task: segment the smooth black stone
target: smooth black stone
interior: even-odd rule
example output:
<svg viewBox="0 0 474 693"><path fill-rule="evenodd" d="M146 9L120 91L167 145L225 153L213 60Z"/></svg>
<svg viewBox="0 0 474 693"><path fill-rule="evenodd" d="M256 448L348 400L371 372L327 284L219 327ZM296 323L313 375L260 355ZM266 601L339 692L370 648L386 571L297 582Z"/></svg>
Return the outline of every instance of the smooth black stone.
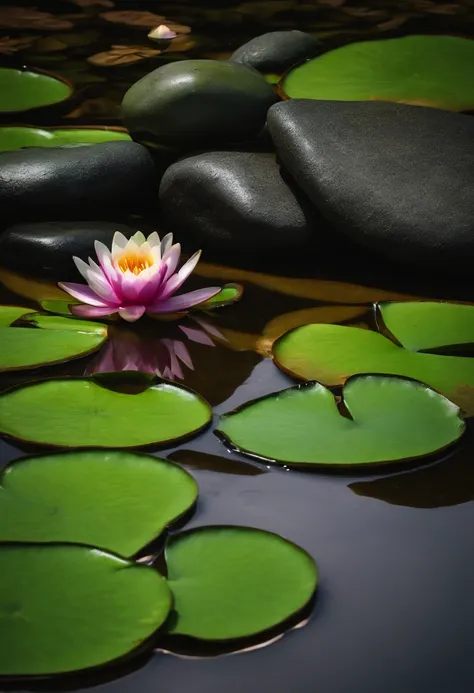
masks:
<svg viewBox="0 0 474 693"><path fill-rule="evenodd" d="M303 100L291 100L271 107L268 117L269 129L279 157L296 181L325 216L352 240L395 260L424 271L438 268L455 273L460 269L472 269L474 257L474 121L472 117L424 107L372 102L338 102Z"/></svg>
<svg viewBox="0 0 474 693"><path fill-rule="evenodd" d="M125 225L105 222L51 222L41 223L20 224L10 227L0 237L0 266L24 276L55 281L84 281L71 258L77 256L86 261L90 255L95 260L94 240L100 240L110 249L114 233L119 230L128 238L138 230Z"/></svg>
<svg viewBox="0 0 474 693"><path fill-rule="evenodd" d="M295 65L306 59L314 57L322 52L322 43L312 35L298 30L268 32L260 35L244 44L234 51L228 61L257 69L263 73L273 73L280 74Z"/></svg>
<svg viewBox="0 0 474 693"><path fill-rule="evenodd" d="M143 207L151 204L156 193L157 181L156 169L152 156L146 148L134 142L117 141L84 146L51 148L33 148L0 154L0 206L2 217L13 221L58 219L63 218L94 218L94 214L106 209L142 211Z"/></svg>
<svg viewBox="0 0 474 693"><path fill-rule="evenodd" d="M214 251L237 252L252 255L289 255L306 244L314 238L316 221L314 213L304 196L292 189L285 180L273 154L248 152L210 152L187 158L177 162L168 169L163 177L159 192L162 213L171 228L196 240L200 247L209 247ZM231 263L232 255L227 255L227 261Z"/></svg>
<svg viewBox="0 0 474 693"><path fill-rule="evenodd" d="M242 66L222 61L204 60L190 60L166 64L142 78L129 89L124 98L122 108L125 124L136 140L186 152L212 145L217 147L225 143L247 142L257 137L264 127L268 108L279 99L273 89L258 73Z"/></svg>

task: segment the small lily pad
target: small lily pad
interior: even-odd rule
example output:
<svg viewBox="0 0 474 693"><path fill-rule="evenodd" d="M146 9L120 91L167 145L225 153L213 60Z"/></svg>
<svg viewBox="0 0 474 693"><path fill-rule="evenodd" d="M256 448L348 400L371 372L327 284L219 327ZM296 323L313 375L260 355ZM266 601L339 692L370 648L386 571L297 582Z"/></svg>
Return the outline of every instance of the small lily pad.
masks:
<svg viewBox="0 0 474 693"><path fill-rule="evenodd" d="M274 534L253 528L225 526L209 526L181 533L171 539L166 549L166 558L169 585L173 592L176 617L170 626L171 633L207 640L229 640L258 634L282 623L308 605L316 589L318 577L317 569L311 556L298 546Z"/></svg>
<svg viewBox="0 0 474 693"><path fill-rule="evenodd" d="M227 284L222 287L219 293L197 306L197 310L209 310L226 306L236 302L241 298L243 291L243 287L238 284Z"/></svg>
<svg viewBox="0 0 474 693"><path fill-rule="evenodd" d="M131 652L150 637L165 622L172 603L171 593L164 578L152 568L141 566L94 548L61 544L45 546L32 545L2 544L0 548L0 610L2 621L0 632L0 674L6 676L37 676L70 672L105 664Z"/></svg>
<svg viewBox="0 0 474 693"><path fill-rule="evenodd" d="M43 329L32 329L24 327L0 327L0 371L20 370L58 363L89 354L98 349L107 340L107 325L86 321L75 321L64 318L43 315L38 313L26 314L22 321L26 324L30 323Z"/></svg>
<svg viewBox="0 0 474 693"><path fill-rule="evenodd" d="M455 111L466 111L474 108L474 83L472 79L472 66L474 62L474 40L450 36L413 35L400 38L352 43L332 50L291 70L280 83L283 94L290 98L304 98L339 101L386 101L435 107Z"/></svg>
<svg viewBox="0 0 474 693"><path fill-rule="evenodd" d="M0 131L0 151L12 151L27 147L55 147L74 144L94 144L104 142L120 140L131 141L130 137L125 130L118 128L103 127L45 128L39 128L31 126L1 126Z"/></svg>
<svg viewBox="0 0 474 693"><path fill-rule="evenodd" d="M381 303L376 306L383 320L384 325L405 349L412 351L462 351L474 346L474 306L451 303L437 302L388 302Z"/></svg>
<svg viewBox="0 0 474 693"><path fill-rule="evenodd" d="M147 455L129 452L109 451L85 451L60 453L20 459L9 465L4 471L1 479L0 510L0 541L31 542L71 542L91 545L126 556L132 556L160 535L167 526L188 511L196 501L198 489L193 477L176 464Z"/></svg>
<svg viewBox="0 0 474 693"><path fill-rule="evenodd" d="M7 305L2 305L0 308L0 327L7 327L16 322L19 318L28 313L33 311L27 308L19 306Z"/></svg>
<svg viewBox="0 0 474 693"><path fill-rule="evenodd" d="M130 448L164 444L170 445L199 432L210 423L212 412L209 404L197 394L188 389L154 377L131 373L103 374L85 378L66 378L34 382L8 390L0 395L0 433L13 438L42 445L70 448Z"/></svg>
<svg viewBox="0 0 474 693"><path fill-rule="evenodd" d="M71 317L73 317L69 307L72 305L76 305L80 302L78 302L73 299L68 300L44 300L40 302L41 308L45 311L57 315L61 315Z"/></svg>
<svg viewBox="0 0 474 693"><path fill-rule="evenodd" d="M241 408L222 417L216 435L242 453L277 463L299 466L334 466L378 464L414 459L440 451L458 440L466 429L457 406L422 383L398 377L370 375L361 375L350 379L343 388L344 412L339 409L333 393L319 383L308 383L247 403Z"/></svg>
<svg viewBox="0 0 474 693"><path fill-rule="evenodd" d="M291 375L304 380L317 380L328 386L342 385L349 376L360 373L377 373L398 375L416 379L425 383L461 406L470 415L474 415L474 397L466 397L466 393L474 392L474 359L466 357L416 353L405 350L380 334L365 329L325 324L310 324L296 329L280 337L273 346L273 354L276 365Z"/></svg>
<svg viewBox="0 0 474 693"><path fill-rule="evenodd" d="M0 67L0 113L27 111L34 108L55 104L67 99L73 94L73 88L68 82L56 76L41 71L21 70L10 68Z"/></svg>

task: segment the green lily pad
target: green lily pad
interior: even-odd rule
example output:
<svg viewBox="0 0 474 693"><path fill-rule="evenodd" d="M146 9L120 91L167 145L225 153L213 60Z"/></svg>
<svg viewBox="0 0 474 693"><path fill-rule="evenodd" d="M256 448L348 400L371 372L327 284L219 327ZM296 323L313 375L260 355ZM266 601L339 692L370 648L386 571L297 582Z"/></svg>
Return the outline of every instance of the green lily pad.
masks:
<svg viewBox="0 0 474 693"><path fill-rule="evenodd" d="M56 147L73 144L94 144L104 142L120 140L131 141L130 136L124 131L106 127L46 128L38 128L31 126L1 126L0 131L0 151L12 151L27 147Z"/></svg>
<svg viewBox="0 0 474 693"><path fill-rule="evenodd" d="M413 351L435 351L440 350L461 351L474 345L474 306L450 303L436 302L389 302L376 305L385 326L404 348Z"/></svg>
<svg viewBox="0 0 474 693"><path fill-rule="evenodd" d="M273 354L276 365L291 375L304 380L317 380L328 386L341 385L349 376L360 373L374 373L391 374L409 377L423 382L443 394L461 407L470 415L474 415L474 359L456 356L444 356L410 352L398 346L380 334L364 329L324 324L310 324L296 329L280 337L273 345Z"/></svg>
<svg viewBox="0 0 474 693"><path fill-rule="evenodd" d="M1 478L0 511L0 541L31 542L68 542L92 545L125 556L132 556L160 535L167 526L188 511L196 501L198 491L196 483L192 476L173 463L147 455L129 452L107 451L82 451L61 453L17 460L5 469Z"/></svg>
<svg viewBox="0 0 474 693"><path fill-rule="evenodd" d="M0 67L0 113L27 111L34 108L55 104L68 99L73 93L72 86L60 78L43 72Z"/></svg>
<svg viewBox="0 0 474 693"><path fill-rule="evenodd" d="M42 675L71 672L104 664L127 654L149 638L165 622L172 603L171 593L163 577L151 568L134 564L126 560L89 547L59 544L47 546L4 544L0 546L0 610L2 621L0 632L0 674L8 676Z"/></svg>
<svg viewBox="0 0 474 693"><path fill-rule="evenodd" d="M209 404L197 394L188 389L154 377L131 373L103 374L87 378L66 378L34 382L8 390L0 395L0 433L13 438L38 444L68 448L104 447L109 448L130 448L162 444L170 445L199 432L210 423L212 412ZM137 381L141 391L131 393L122 390L135 388ZM108 389L118 386L120 390Z"/></svg>
<svg viewBox="0 0 474 693"><path fill-rule="evenodd" d="M322 100L349 101L385 101L430 106L455 111L466 111L474 108L474 82L472 78L472 66L474 62L474 40L449 36L412 35L401 38L353 43L328 52L293 69L285 76L280 84L284 95L291 98L308 98Z"/></svg>
<svg viewBox="0 0 474 693"><path fill-rule="evenodd" d="M342 390L345 410L341 411L332 392L319 383L309 383L291 388L248 403L241 408L222 417L216 434L231 447L244 454L282 464L301 466L338 466L378 464L417 458L440 451L458 440L466 429L458 407L423 384L415 381L392 376L362 375L349 379Z"/></svg>
<svg viewBox="0 0 474 693"><path fill-rule="evenodd" d="M222 526L208 526L182 533L172 538L165 550L169 585L173 592L176 618L170 626L171 633L207 640L229 640L258 634L282 623L301 610L310 602L317 586L318 574L314 561L303 549L274 534L253 528Z"/></svg>
<svg viewBox="0 0 474 693"><path fill-rule="evenodd" d="M107 326L98 322L60 316L47 315L37 312L32 312L21 318L21 323L44 329L62 331L70 331L88 334L98 334L103 335L107 330Z"/></svg>
<svg viewBox="0 0 474 693"><path fill-rule="evenodd" d="M73 298L69 300L44 300L40 302L41 308L45 311L53 314L66 316L73 317L69 307L72 305L76 305L80 302L74 300Z"/></svg>
<svg viewBox="0 0 474 693"><path fill-rule="evenodd" d="M5 327L9 326L21 317L26 314L33 311L27 308L19 306L7 305L2 305L0 308L0 327Z"/></svg>
<svg viewBox="0 0 474 693"><path fill-rule="evenodd" d="M32 329L25 327L0 327L0 371L20 370L58 363L89 354L98 349L107 340L107 326L99 323L86 321L75 321L64 318L43 315L38 313L24 315L22 322L32 324L43 329Z"/></svg>
<svg viewBox="0 0 474 693"><path fill-rule="evenodd" d="M238 284L227 284L222 287L219 293L197 306L197 310L209 310L226 306L236 302L241 298L243 291L243 287Z"/></svg>

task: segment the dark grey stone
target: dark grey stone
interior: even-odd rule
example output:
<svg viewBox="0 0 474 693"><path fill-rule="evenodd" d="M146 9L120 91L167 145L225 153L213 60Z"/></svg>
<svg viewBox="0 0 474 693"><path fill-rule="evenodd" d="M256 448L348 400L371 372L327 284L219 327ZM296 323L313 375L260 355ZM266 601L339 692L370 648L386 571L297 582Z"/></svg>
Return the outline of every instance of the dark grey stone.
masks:
<svg viewBox="0 0 474 693"><path fill-rule="evenodd" d="M245 65L257 69L263 73L272 73L281 74L292 66L320 54L322 50L322 43L312 35L298 30L288 30L271 32L260 35L244 44L234 51L229 60L234 63Z"/></svg>
<svg viewBox="0 0 474 693"><path fill-rule="evenodd" d="M474 121L472 117L424 107L372 102L330 102L306 100L291 100L271 107L268 117L269 129L279 157L296 181L325 216L353 240L398 261L415 265L424 270L435 268L456 272L462 268L472 271L474 256Z"/></svg>
<svg viewBox="0 0 474 693"><path fill-rule="evenodd" d="M134 139L186 152L211 145L217 147L225 143L237 143L249 141L257 137L264 127L268 108L279 99L272 88L257 72L241 66L222 61L204 60L191 60L170 63L155 70L134 84L125 95L122 106L125 123Z"/></svg>
<svg viewBox="0 0 474 693"><path fill-rule="evenodd" d="M79 222L56 222L21 224L10 227L0 237L0 266L25 276L55 281L83 281L71 257L77 256L86 261L89 256L96 258L94 247L95 240L99 240L110 248L114 233L119 230L127 237L132 236L137 230L122 224L102 222Z"/></svg>
<svg viewBox="0 0 474 693"><path fill-rule="evenodd" d="M156 169L152 157L146 148L134 142L117 141L84 146L51 148L36 148L0 153L0 208L3 219L8 218L16 222L27 219L44 220L55 218L85 218L104 209L140 210L151 202L156 193L157 183Z"/></svg>
<svg viewBox="0 0 474 693"><path fill-rule="evenodd" d="M159 193L162 212L172 228L178 232L189 234L201 246L209 246L215 250L253 254L285 256L302 247L313 238L316 224L314 213L304 196L294 192L283 177L273 154L248 152L210 152L187 158L173 164L166 172L161 183ZM227 261L231 263L233 255L227 255Z"/></svg>

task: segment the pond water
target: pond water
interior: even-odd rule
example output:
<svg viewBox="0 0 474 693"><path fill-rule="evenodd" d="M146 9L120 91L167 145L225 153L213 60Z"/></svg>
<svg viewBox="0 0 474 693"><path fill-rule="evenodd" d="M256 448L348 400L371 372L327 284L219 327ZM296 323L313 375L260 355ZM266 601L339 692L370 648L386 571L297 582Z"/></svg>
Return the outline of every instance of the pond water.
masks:
<svg viewBox="0 0 474 693"><path fill-rule="evenodd" d="M5 686L4 690L80 690L91 687L105 693L128 693L239 692L358 693L471 693L474 687L472 644L474 640L474 556L472 545L474 518L474 431L470 428L461 446L439 459L423 465L351 474L308 473L251 462L225 448L210 430L178 447L158 453L180 463L193 474L199 485L199 503L188 527L213 524L241 524L273 531L302 546L316 559L321 573L317 597L308 622L265 647L218 657L164 652L157 641L157 651L98 673L36 683ZM279 371L267 356L272 340L288 328L308 322L325 322L373 328L372 302L413 297L474 301L473 286L441 277L426 277L378 264L371 256L332 249L330 256L304 259L299 266L257 268L250 258L235 268L229 258L206 257L193 280L198 286L236 281L245 287L241 301L198 323L187 320L185 338L173 324L138 332L129 327L115 328L111 341L97 354L59 366L0 379L1 388L42 375L82 375L107 370L112 362L119 369L129 357L137 368L163 373L201 393L213 406L215 418L249 400L290 386L293 380ZM115 2L116 8L148 10L191 27L189 55L221 58L240 43L263 31L280 28L309 28L337 44L355 36L391 35L393 31L443 31L467 35L472 26L467 3L451 4L415 1L375 3L339 2L256 1L252 3L216 2L191 3ZM117 123L117 108L127 86L163 61L187 57L186 51L136 62L127 67L95 68L84 60L113 44L134 45L143 38L143 31L126 25L102 24L99 33L92 17L89 28L62 50L51 50L51 36L45 29L43 47L34 56L34 64L68 77L83 89L78 103L63 122ZM76 14L91 12L87 2L76 3L42 2L40 10ZM3 465L25 453L4 440L0 444L0 461ZM4 288L0 290L0 303L34 305ZM187 362L176 359L176 342L186 344Z"/></svg>

